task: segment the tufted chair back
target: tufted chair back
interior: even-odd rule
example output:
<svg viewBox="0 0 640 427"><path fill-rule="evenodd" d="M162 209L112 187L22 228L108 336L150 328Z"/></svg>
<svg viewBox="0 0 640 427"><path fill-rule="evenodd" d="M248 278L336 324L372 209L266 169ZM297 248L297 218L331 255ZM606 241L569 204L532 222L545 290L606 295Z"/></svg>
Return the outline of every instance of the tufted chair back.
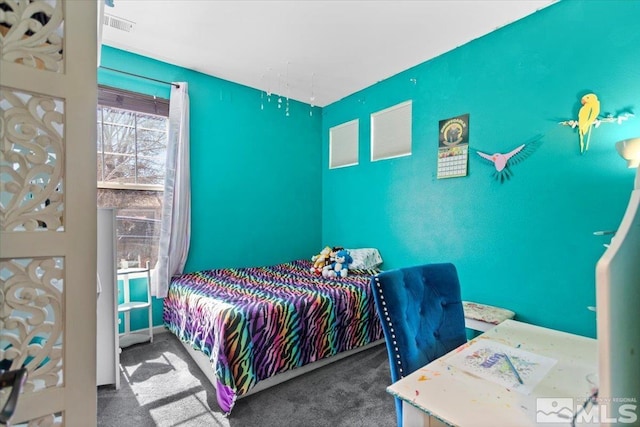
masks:
<svg viewBox="0 0 640 427"><path fill-rule="evenodd" d="M5 426L9 426L9 422L13 416L16 409L20 394L27 379L28 373L26 367L15 370L5 371L0 369L0 389L8 388L9 389L3 397L4 403L0 410L0 425Z"/></svg>
<svg viewBox="0 0 640 427"><path fill-rule="evenodd" d="M459 280L455 266L449 262L440 264L429 264L386 271L375 275L371 281L376 307L382 323L389 359L392 382L395 382L466 342L466 335ZM398 427L402 426L402 408L400 399L396 399L396 409L398 420Z"/></svg>

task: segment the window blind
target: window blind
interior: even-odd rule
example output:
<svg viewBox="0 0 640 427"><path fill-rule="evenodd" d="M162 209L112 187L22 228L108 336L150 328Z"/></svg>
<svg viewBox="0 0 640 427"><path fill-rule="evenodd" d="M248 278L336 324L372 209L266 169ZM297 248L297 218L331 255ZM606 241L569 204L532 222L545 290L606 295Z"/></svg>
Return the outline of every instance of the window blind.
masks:
<svg viewBox="0 0 640 427"><path fill-rule="evenodd" d="M104 106L123 109L168 117L169 113L169 100L167 99L146 95L105 86L99 86L98 91L98 104Z"/></svg>

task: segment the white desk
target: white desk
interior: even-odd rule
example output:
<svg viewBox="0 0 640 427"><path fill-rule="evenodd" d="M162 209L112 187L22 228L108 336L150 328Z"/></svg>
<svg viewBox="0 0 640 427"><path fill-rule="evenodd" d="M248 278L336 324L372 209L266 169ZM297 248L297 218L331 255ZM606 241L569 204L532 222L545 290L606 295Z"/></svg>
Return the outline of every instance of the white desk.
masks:
<svg viewBox="0 0 640 427"><path fill-rule="evenodd" d="M113 209L107 209L99 208L97 216L97 270L99 278L100 290L97 300L96 357L96 369L97 385L115 384L115 389L119 388L120 373L119 368L118 325L118 316L115 308L118 304L116 270L116 261L115 214Z"/></svg>
<svg viewBox="0 0 640 427"><path fill-rule="evenodd" d="M570 419L565 423L537 423L538 403L543 410L550 400L571 398L576 405L581 405L591 394L592 386L588 381L597 371L597 347L596 340L510 320L506 320L468 343L433 362L388 387L387 392L403 400L403 427L447 425L479 427L514 426L570 426ZM476 341L486 339L543 356L554 358L558 361L529 395L510 390L496 383L476 376L448 364L447 360L464 347ZM585 418L579 425L590 425Z"/></svg>

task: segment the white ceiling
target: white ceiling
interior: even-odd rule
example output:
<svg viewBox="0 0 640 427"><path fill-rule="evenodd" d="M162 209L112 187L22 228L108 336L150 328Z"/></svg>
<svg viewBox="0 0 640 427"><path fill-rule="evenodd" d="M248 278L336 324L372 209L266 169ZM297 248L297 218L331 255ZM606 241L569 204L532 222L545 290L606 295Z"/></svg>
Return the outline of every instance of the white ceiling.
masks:
<svg viewBox="0 0 640 427"><path fill-rule="evenodd" d="M271 92L317 106L324 106L404 70L448 51L552 4L556 0L424 0L402 1L365 0L343 1L337 0L255 1L185 0L114 0L114 7L105 7L106 14L133 21L133 29L129 33L105 25L102 43L265 91Z"/></svg>

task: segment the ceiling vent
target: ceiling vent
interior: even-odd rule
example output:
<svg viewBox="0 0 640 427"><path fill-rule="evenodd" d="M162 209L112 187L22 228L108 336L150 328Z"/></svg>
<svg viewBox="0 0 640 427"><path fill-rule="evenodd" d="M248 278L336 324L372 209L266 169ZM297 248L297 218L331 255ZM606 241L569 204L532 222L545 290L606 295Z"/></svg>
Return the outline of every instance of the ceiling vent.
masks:
<svg viewBox="0 0 640 427"><path fill-rule="evenodd" d="M135 23L122 18L107 14L104 14L104 25L119 30L127 32L132 32L134 28Z"/></svg>

